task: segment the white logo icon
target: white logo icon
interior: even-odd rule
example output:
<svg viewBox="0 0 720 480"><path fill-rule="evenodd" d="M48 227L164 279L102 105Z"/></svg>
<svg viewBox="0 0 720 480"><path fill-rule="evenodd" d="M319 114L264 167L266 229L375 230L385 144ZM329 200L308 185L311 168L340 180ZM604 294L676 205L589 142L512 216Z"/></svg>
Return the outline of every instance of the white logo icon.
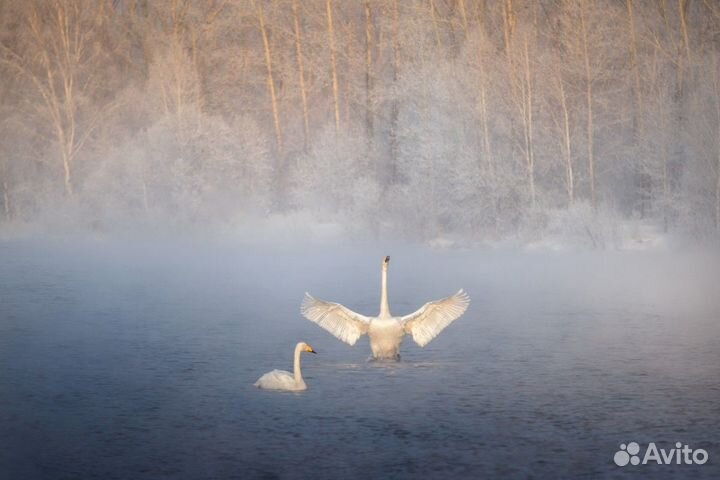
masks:
<svg viewBox="0 0 720 480"><path fill-rule="evenodd" d="M634 441L627 444L620 444L620 449L615 454L613 458L615 464L621 467L630 464L634 466L642 464L655 463L660 465L673 464L696 464L701 465L706 463L708 459L708 454L706 450L702 449L692 449L688 445L684 445L680 442L675 442L675 448L667 449L658 448L654 442L649 443L641 461L640 452L640 445Z"/></svg>
<svg viewBox="0 0 720 480"><path fill-rule="evenodd" d="M637 465L640 463L640 459L637 455L640 449L639 445L635 442L630 442L628 445L624 444L620 444L620 450L615 453L614 458L614 462L619 466L624 466L630 463L633 465Z"/></svg>

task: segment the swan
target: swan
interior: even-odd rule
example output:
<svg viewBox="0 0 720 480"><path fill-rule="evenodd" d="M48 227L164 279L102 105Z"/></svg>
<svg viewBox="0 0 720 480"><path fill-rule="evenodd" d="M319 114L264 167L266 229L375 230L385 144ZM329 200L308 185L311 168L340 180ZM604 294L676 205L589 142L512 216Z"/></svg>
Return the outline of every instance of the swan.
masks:
<svg viewBox="0 0 720 480"><path fill-rule="evenodd" d="M470 300L468 294L461 289L453 295L440 300L428 302L415 312L401 317L392 316L389 309L387 288L390 257L386 255L382 264L380 313L375 317L368 317L355 312L340 304L316 299L307 292L301 306L301 312L304 317L317 324L342 341L353 346L361 335L368 334L373 357L377 359L399 359L399 348L405 334L409 334L420 347L424 347L445 328L464 313L468 307Z"/></svg>
<svg viewBox="0 0 720 480"><path fill-rule="evenodd" d="M315 354L317 353L310 345L304 342L298 342L295 348L294 355L294 373L280 370L274 370L263 375L255 382L254 386L263 389L290 391L299 391L306 390L307 386L302 378L300 356L303 351Z"/></svg>

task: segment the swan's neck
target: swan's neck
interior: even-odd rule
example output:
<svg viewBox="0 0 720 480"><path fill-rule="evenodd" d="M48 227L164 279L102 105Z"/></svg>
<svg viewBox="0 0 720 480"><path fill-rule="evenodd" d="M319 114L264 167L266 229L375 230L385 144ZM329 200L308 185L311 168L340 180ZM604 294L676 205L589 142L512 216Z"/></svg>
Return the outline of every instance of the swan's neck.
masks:
<svg viewBox="0 0 720 480"><path fill-rule="evenodd" d="M295 349L294 356L294 377L296 385L303 385L304 383L301 372L301 359L300 361L301 353L303 348L301 344L298 344Z"/></svg>
<svg viewBox="0 0 720 480"><path fill-rule="evenodd" d="M383 265L382 274L381 296L380 313L381 317L385 316L387 317L391 316L389 308L388 297L388 267Z"/></svg>

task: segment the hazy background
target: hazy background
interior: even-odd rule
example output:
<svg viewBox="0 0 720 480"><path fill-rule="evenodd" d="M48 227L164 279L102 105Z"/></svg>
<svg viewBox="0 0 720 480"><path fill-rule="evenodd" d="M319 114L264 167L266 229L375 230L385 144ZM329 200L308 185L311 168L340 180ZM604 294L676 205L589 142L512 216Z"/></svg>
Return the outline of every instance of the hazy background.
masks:
<svg viewBox="0 0 720 480"><path fill-rule="evenodd" d="M697 240L716 234L720 226L720 7L710 1L506 1L446 0L388 1L276 0L270 1L98 0L1 0L0 5L0 225L5 231L115 231L130 228L198 227L248 236L267 228L271 236L287 238L287 228L356 238L447 239L456 242L517 240L524 243L555 237L594 248L616 245L629 235L643 241L649 232L670 231Z"/></svg>
<svg viewBox="0 0 720 480"><path fill-rule="evenodd" d="M187 1L177 0L0 0L0 478L402 478L619 476L643 472L656 478L718 478L720 285L720 8L714 1L322 0ZM349 348L298 314L304 291L372 316L378 309L380 260L391 255L390 306L399 315L465 287L473 300L467 312L423 350L407 340L399 364L369 363L367 339ZM709 464L617 468L611 460L620 443L631 441L668 448L678 441L709 451ZM308 340L321 354L303 359L309 391L288 395L256 390L252 382L273 368L290 369L293 344Z"/></svg>

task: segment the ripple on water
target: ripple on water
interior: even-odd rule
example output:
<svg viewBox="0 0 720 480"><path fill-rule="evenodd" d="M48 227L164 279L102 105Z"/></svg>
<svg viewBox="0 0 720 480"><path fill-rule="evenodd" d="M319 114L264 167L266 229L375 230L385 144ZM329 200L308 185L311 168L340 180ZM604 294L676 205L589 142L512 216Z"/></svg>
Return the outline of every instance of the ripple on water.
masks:
<svg viewBox="0 0 720 480"><path fill-rule="evenodd" d="M294 313L308 278L288 278L274 289L254 287L246 276L266 268L261 284L270 285L287 270L287 265L237 254L236 262L194 262L192 268L175 258L156 257L148 268L138 259L61 262L50 253L7 255L7 245L0 260L0 406L0 470L15 478L362 478L605 477L619 474L611 459L621 441L685 442L718 453L720 356L715 343L720 333L720 305L707 301L702 309L679 310L647 301L648 293L620 295L614 286L589 285L577 278L578 265L552 268L558 280L540 291L532 285L547 284L545 260L532 257L523 262L523 282L498 272L518 263L459 260L446 253L442 260L469 282L461 285L477 299L467 313L424 350L405 340L400 362L368 362L369 347L363 339L354 348L340 343ZM280 394L258 390L251 385L261 374L274 368L291 370L292 347L299 338L311 342L320 355L302 357L308 392ZM416 290L444 293L427 275L418 275L408 284L393 284L393 296L408 305L422 301ZM654 478L718 478L716 464L649 470ZM624 258L635 270L617 276L618 289L635 289L645 264ZM343 286L363 299L374 298L376 285L364 277ZM435 254L424 252L417 269L432 268ZM586 272L607 263L580 259ZM676 281L691 282L690 273ZM273 305L272 312L256 305Z"/></svg>

